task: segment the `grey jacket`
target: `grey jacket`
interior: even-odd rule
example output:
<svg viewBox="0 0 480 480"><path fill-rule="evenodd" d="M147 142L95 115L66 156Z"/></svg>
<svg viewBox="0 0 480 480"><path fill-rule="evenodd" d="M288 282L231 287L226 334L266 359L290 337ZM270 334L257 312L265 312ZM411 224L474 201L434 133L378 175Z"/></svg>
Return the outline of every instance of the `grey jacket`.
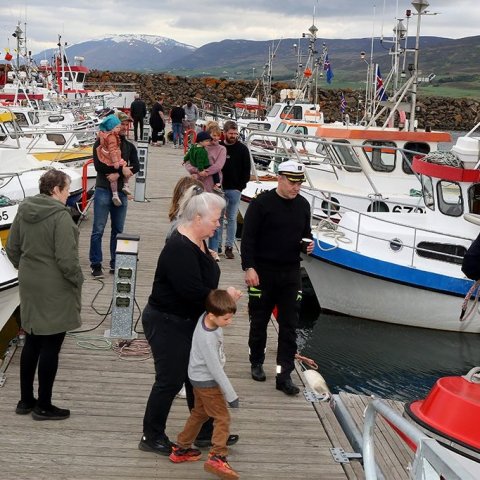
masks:
<svg viewBox="0 0 480 480"><path fill-rule="evenodd" d="M81 325L80 313L81 305L81 289L84 279L79 262L78 249L78 229L74 222L68 209L59 201L48 195L40 194L25 199L21 204L10 230L6 250L9 259L18 270L20 301L21 325L27 332L42 335L49 335L63 332L77 328Z"/></svg>

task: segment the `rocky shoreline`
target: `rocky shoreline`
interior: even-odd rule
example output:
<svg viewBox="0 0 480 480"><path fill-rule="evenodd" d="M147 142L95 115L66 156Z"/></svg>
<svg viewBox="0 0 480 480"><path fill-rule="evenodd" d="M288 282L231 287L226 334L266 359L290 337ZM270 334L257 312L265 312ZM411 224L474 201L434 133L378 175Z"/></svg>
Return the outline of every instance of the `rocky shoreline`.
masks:
<svg viewBox="0 0 480 480"><path fill-rule="evenodd" d="M103 90L125 90L129 89L138 91L149 107L160 94L164 93L166 98L165 105L167 110L177 101L184 102L189 98L199 98L208 101L230 106L250 95L254 88L256 82L245 80L230 80L207 77L203 78L191 77L179 77L167 74L144 74L132 72L104 72L93 70L88 75L87 87ZM470 130L480 119L479 107L480 101L463 98L450 98L434 96L423 96L419 94L417 101L418 111L416 116L420 128L427 126L433 129L461 131ZM320 90L318 94L319 100L326 122L341 120L340 105L340 90ZM362 105L358 102L364 92L347 89L343 91L347 104L346 112L353 123L362 112ZM272 91L277 98L281 89L292 87L286 82L275 82L272 86Z"/></svg>

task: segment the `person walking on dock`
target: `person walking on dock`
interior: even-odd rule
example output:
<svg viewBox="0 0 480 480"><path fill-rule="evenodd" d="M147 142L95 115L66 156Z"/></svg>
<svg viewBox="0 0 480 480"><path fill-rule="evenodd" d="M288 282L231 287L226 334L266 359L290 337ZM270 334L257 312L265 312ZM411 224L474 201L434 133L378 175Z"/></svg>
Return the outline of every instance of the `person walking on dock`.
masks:
<svg viewBox="0 0 480 480"><path fill-rule="evenodd" d="M301 184L305 179L304 164L289 160L280 164L278 168L278 187L261 194L250 203L245 216L242 235L241 248L242 266L249 295L249 317L250 321L249 340L251 371L252 378L257 381L266 381L266 376L263 367L267 337L267 328L273 309L277 306L279 333L278 340L276 388L289 395L299 394L299 388L292 382L291 373L294 369L294 360L297 349L296 338L296 328L298 321L299 302L301 298L300 255L302 238L312 238L310 219L310 206L307 200L299 194ZM313 250L314 245L312 241L306 250L309 255Z"/></svg>
<svg viewBox="0 0 480 480"><path fill-rule="evenodd" d="M246 145L239 141L239 137L238 128L236 122L229 120L224 123L224 140L219 143L226 148L226 160L222 170L222 184L226 202L226 208L225 215L227 223L225 245L225 257L228 259L234 259L233 246L234 246L241 191L245 188L247 183L250 179L250 154ZM224 219L222 214L220 221L220 226L215 235L210 243L210 248L218 251L222 248Z"/></svg>
<svg viewBox="0 0 480 480"><path fill-rule="evenodd" d="M170 113L170 117L172 125L173 144L174 148L178 148L182 145L183 141L183 121L185 118L185 110L180 106L180 102L171 109Z"/></svg>
<svg viewBox="0 0 480 480"><path fill-rule="evenodd" d="M121 168L120 172L112 166L108 166L100 161L97 154L97 148L101 142L97 139L93 147L93 154L94 166L97 173L93 204L94 212L89 254L92 276L97 279L103 278L102 262L103 258L102 249L102 239L109 213L111 220L110 251L110 273L114 272L115 265L116 243L117 235L123 232L127 212L128 198L122 190L124 178L129 178L139 171L139 163L137 149L126 137L131 118L123 112L117 112L117 116L121 123L120 138L120 148L123 158L127 164ZM112 199L111 182L114 179L118 181L118 194L122 205L116 206Z"/></svg>
<svg viewBox="0 0 480 480"><path fill-rule="evenodd" d="M59 361L59 354L67 332L80 327L81 290L84 279L79 261L78 246L79 232L65 203L69 195L70 179L63 171L50 169L40 178L38 195L26 198L20 205L10 230L6 251L9 259L18 271L21 324L26 333L26 337L20 360L20 387L21 397L15 410L18 415L26 415L32 412L33 420L62 420L70 417L70 410L56 407L52 403L52 392ZM38 368L38 400L34 395L34 377Z"/></svg>
<svg viewBox="0 0 480 480"><path fill-rule="evenodd" d="M133 101L130 106L130 114L133 120L134 139L136 143L139 137L143 141L144 121L147 114L146 103L141 99L138 93L135 96ZM138 132L140 132L140 137L138 136Z"/></svg>
<svg viewBox="0 0 480 480"><path fill-rule="evenodd" d="M196 122L199 117L199 112L198 108L190 98L183 107L186 116L184 122L185 130L195 130Z"/></svg>
<svg viewBox="0 0 480 480"><path fill-rule="evenodd" d="M223 328L231 324L237 308L235 299L225 290L217 290L210 291L206 301L206 311L198 321L193 336L188 369L188 375L193 388L195 399L195 404L182 432L178 435L177 442L172 448L172 452L169 457L172 462L177 463L200 460L201 456L200 450L191 447L193 443L205 422L213 417L214 423L212 438L212 446L204 466L205 470L226 479L236 480L240 476L232 469L227 460L228 450L227 441L229 437L230 417L228 407L239 408L239 398L224 371L226 360L224 351Z"/></svg>
<svg viewBox="0 0 480 480"><path fill-rule="evenodd" d="M161 95L151 108L149 123L151 127L151 142L152 146L160 146L159 140L159 136L160 132L164 132L165 128L165 119L163 103L164 101L164 97L165 96ZM162 138L165 138L164 133Z"/></svg>

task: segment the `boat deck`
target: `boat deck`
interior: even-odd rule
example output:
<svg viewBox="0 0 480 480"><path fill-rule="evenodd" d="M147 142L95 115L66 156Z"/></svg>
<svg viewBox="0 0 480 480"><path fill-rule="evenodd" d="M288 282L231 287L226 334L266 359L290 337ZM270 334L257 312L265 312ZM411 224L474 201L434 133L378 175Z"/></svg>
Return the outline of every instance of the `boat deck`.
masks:
<svg viewBox="0 0 480 480"><path fill-rule="evenodd" d="M0 390L0 412L2 420L0 439L0 478L32 480L131 478L154 479L205 479L213 477L204 471L202 462L175 465L166 458L137 450L137 445L142 433L142 419L147 398L154 379L152 358L132 357L121 359L112 349L105 349L104 331L110 327L110 316L106 315L111 301L113 277L107 273L104 281L93 280L89 273L88 253L92 216L90 211L80 227L80 256L86 279L83 292L82 329L92 329L84 339L68 336L61 353L58 375L54 388L54 404L71 409L71 419L59 422L37 422L29 416L14 415L14 409L19 397L19 349L15 353L6 373L6 382ZM266 366L267 379L265 383L253 382L250 377L247 342L248 330L247 295L241 299L233 325L225 330L226 370L240 397L240 409L232 410L232 432L240 434L240 442L231 448L229 457L232 465L244 479L263 479L320 478L328 480L365 478L358 462L342 465L335 462L330 451L331 447L343 447L347 452L351 449L328 404L316 404L315 408L300 395L292 399L274 389L276 337L273 322L270 327ZM144 307L150 291L159 252L163 245L168 224L167 213L174 184L185 172L181 166L183 152L168 145L158 148L150 148L146 192L148 202L130 202L124 233L141 235L136 287L136 300L140 309ZM393 473L387 478L408 479L405 468L407 461L399 442L389 440L394 450L380 449L382 471ZM233 285L244 288L238 253L234 260L221 259L221 286ZM183 426L188 414L185 400L176 398L169 419L167 433L173 441ZM360 404L353 397L351 407L360 416ZM106 255L109 232L103 242ZM301 377L295 374L294 382L301 385ZM380 433L379 442L384 443L387 436ZM140 317L140 311L136 308L134 321ZM136 330L141 331L141 321Z"/></svg>

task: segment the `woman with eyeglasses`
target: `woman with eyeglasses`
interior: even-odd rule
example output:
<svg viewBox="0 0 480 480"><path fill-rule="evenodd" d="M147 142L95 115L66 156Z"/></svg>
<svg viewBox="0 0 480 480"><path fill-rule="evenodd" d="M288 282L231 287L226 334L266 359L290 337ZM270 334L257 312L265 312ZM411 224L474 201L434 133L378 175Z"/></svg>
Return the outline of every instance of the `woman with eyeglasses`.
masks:
<svg viewBox="0 0 480 480"><path fill-rule="evenodd" d="M155 367L155 380L147 404L143 422L143 435L138 447L142 450L152 452L162 455L170 455L172 444L165 432L166 424L173 400L185 382L187 386L187 401L191 410L194 405L193 392L189 384L187 374L192 337L198 319L205 309L205 301L210 291L218 287L220 271L206 244L206 240L213 235L219 224L219 217L226 203L220 196L207 192L201 192L198 187L192 186L185 193L180 202L177 224L159 256L151 294L141 317L145 334L151 348ZM241 292L230 286L227 290L237 301ZM230 445L238 441L238 436L231 436Z"/></svg>

